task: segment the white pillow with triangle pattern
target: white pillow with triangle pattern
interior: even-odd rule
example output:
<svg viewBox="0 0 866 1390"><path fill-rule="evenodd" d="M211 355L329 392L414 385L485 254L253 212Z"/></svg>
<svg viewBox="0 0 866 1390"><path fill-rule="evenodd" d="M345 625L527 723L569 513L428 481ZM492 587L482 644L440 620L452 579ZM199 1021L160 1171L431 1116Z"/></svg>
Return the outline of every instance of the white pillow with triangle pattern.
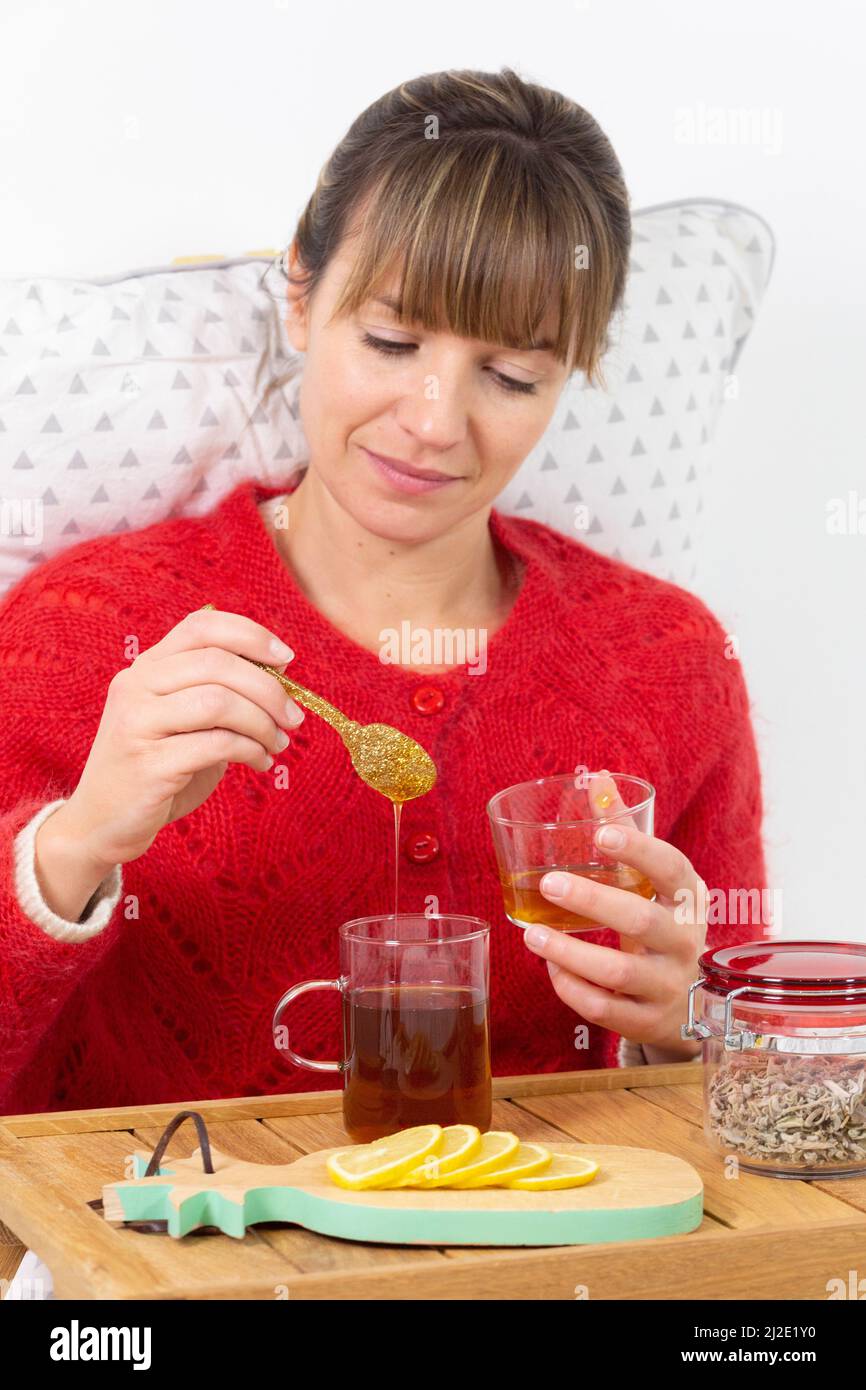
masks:
<svg viewBox="0 0 866 1390"><path fill-rule="evenodd" d="M170 516L204 514L245 477L277 487L309 459L296 401L303 360L288 344L281 315L282 281L265 257L142 270L94 281L33 276L0 279L0 595L46 557L90 537L147 525ZM732 204L697 198L633 212L633 257L624 307L611 328L611 346L602 363L607 389L589 389L578 372L564 390L549 428L495 503L502 512L535 518L627 563L687 586L694 577L699 520L713 432L723 400L737 391L734 370L769 279L775 247L772 232L758 214Z"/></svg>

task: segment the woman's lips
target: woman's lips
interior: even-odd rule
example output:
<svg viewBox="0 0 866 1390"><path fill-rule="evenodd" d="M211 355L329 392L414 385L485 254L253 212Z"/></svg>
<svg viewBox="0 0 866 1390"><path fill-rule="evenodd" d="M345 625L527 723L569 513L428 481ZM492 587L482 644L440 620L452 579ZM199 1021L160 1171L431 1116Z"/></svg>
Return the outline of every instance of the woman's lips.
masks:
<svg viewBox="0 0 866 1390"><path fill-rule="evenodd" d="M460 479L456 477L445 477L428 479L416 477L399 469L371 451L361 446L378 473L388 481L399 491L415 494L439 489Z"/></svg>

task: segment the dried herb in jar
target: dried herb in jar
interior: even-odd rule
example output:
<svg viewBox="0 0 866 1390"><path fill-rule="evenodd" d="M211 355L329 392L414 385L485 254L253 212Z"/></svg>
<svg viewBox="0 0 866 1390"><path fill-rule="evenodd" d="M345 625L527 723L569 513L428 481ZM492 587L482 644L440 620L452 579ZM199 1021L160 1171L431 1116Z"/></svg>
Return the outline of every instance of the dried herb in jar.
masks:
<svg viewBox="0 0 866 1390"><path fill-rule="evenodd" d="M866 1061L862 1058L811 1055L805 1056L771 1054L763 1057L743 1056L723 1062L709 1080L707 1096L709 1126L720 1142L730 1151L747 1158L813 1167L844 1165L866 1159Z"/></svg>

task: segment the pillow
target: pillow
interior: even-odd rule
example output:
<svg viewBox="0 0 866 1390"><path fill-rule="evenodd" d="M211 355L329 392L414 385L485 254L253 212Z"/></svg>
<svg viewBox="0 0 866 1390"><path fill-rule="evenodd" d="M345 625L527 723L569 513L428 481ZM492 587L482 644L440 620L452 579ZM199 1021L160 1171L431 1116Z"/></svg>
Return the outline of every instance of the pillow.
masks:
<svg viewBox="0 0 866 1390"><path fill-rule="evenodd" d="M286 396L279 390L264 398L268 378L289 366L274 298L259 284L269 263L261 258L146 271L90 282L33 277L0 282L0 592L9 588L30 566L83 539L147 525L171 516L205 513L242 479L253 476L277 484L304 455L304 440ZM298 370L303 359L290 353Z"/></svg>
<svg viewBox="0 0 866 1390"><path fill-rule="evenodd" d="M629 564L687 586L696 574L703 485L710 470L711 443L723 403L737 394L735 369L771 273L775 247L772 232L758 215L730 204L697 200L645 209L633 215L633 248L624 306L611 328L611 343L601 365L607 389L590 388L581 372L568 382L544 436L495 503L504 512L531 516Z"/></svg>
<svg viewBox="0 0 866 1390"><path fill-rule="evenodd" d="M205 514L243 478L278 487L310 459L296 404L304 357L289 346L281 314L283 283L266 252L246 257L149 268L91 281L32 276L0 279L0 594L10 588L32 565L86 538L148 525L166 517ZM546 433L495 503L502 512L535 518L627 563L686 585L694 578L702 483L709 468L709 447L724 397L737 387L733 373L770 276L774 251L772 231L756 213L732 204L699 198L645 209L633 213L633 254L624 307L611 326L611 344L602 364L607 390L591 389L580 372L566 386Z"/></svg>

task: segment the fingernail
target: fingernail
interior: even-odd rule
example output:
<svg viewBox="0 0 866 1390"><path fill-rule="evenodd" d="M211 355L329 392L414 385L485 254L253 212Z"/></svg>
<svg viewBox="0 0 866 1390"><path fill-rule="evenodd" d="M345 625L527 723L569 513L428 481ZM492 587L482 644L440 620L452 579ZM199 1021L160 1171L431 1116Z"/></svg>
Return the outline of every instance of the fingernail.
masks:
<svg viewBox="0 0 866 1390"><path fill-rule="evenodd" d="M304 711L290 699L286 703L286 716L289 723L294 727L298 726L304 719Z"/></svg>
<svg viewBox="0 0 866 1390"><path fill-rule="evenodd" d="M605 825L596 833L596 843L605 848L615 849L622 848L625 843L625 836L622 830L612 825Z"/></svg>
<svg viewBox="0 0 866 1390"><path fill-rule="evenodd" d="M288 662L292 660L294 656L294 652L288 645L277 639L273 638L270 643L270 651L275 661L280 662Z"/></svg>
<svg viewBox="0 0 866 1390"><path fill-rule="evenodd" d="M616 786L611 775L607 769L601 769L597 775L597 782L593 790L593 800L598 810L604 810L611 805L617 795Z"/></svg>
<svg viewBox="0 0 866 1390"><path fill-rule="evenodd" d="M547 895L558 897L563 896L566 892L568 888L568 879L565 874L556 872L545 874L540 883L540 889Z"/></svg>
<svg viewBox="0 0 866 1390"><path fill-rule="evenodd" d="M279 729L275 741L275 747L278 752L287 747L290 741L289 736L285 731Z"/></svg>
<svg viewBox="0 0 866 1390"><path fill-rule="evenodd" d="M273 766L274 760L269 754L268 756L266 766L264 770L269 770Z"/></svg>
<svg viewBox="0 0 866 1390"><path fill-rule="evenodd" d="M543 948L547 941L549 936L549 931L541 926L533 925L525 930L524 937L526 944L532 947L536 947Z"/></svg>

